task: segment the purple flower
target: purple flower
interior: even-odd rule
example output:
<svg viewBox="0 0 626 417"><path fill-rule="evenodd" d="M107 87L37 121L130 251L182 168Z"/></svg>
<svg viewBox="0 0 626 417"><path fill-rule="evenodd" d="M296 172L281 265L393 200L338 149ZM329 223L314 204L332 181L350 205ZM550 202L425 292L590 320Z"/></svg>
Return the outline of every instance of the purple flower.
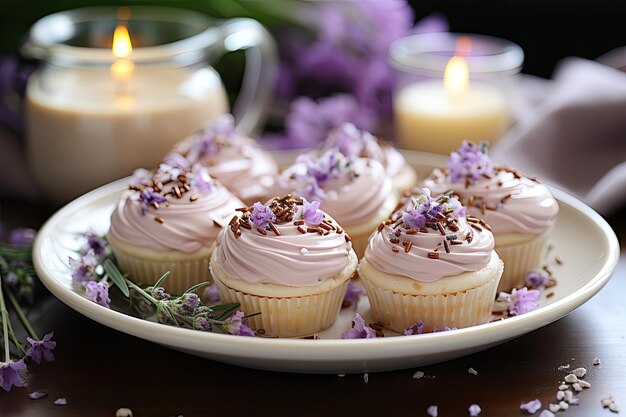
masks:
<svg viewBox="0 0 626 417"><path fill-rule="evenodd" d="M263 228L276 221L276 216L272 211L270 207L266 206L259 202L253 204L253 209L250 216L253 223L258 227Z"/></svg>
<svg viewBox="0 0 626 417"><path fill-rule="evenodd" d="M549 275L543 271L533 270L528 272L525 278L525 283L528 287L533 288L541 288L545 286L549 279Z"/></svg>
<svg viewBox="0 0 626 417"><path fill-rule="evenodd" d="M426 411L429 416L434 417L438 417L438 406L436 405L432 405L428 407Z"/></svg>
<svg viewBox="0 0 626 417"><path fill-rule="evenodd" d="M201 304L200 298L197 294L193 293L187 293L180 297L177 302L176 312L183 316L193 316L195 311Z"/></svg>
<svg viewBox="0 0 626 417"><path fill-rule="evenodd" d="M407 336L412 335L418 335L423 333L423 330L424 324L422 320L419 320L419 321L406 328L403 333L403 334Z"/></svg>
<svg viewBox="0 0 626 417"><path fill-rule="evenodd" d="M207 169L201 166L196 166L193 170L193 175L192 186L199 190L199 191L203 193L207 193L211 192L213 185L212 180Z"/></svg>
<svg viewBox="0 0 626 417"><path fill-rule="evenodd" d="M223 327L226 332L233 335L242 336L256 336L252 330L245 322L243 318L245 314L241 311L236 311L233 315L226 319Z"/></svg>
<svg viewBox="0 0 626 417"><path fill-rule="evenodd" d="M220 297L219 293L215 284L212 284L205 288L203 295L203 298L208 302L214 303L220 301Z"/></svg>
<svg viewBox="0 0 626 417"><path fill-rule="evenodd" d="M151 296L157 300L169 300L171 296L169 293L167 293L163 287L157 287L152 289Z"/></svg>
<svg viewBox="0 0 626 417"><path fill-rule="evenodd" d="M306 198L303 197L303 217L307 225L316 226L320 224L324 218L324 213L320 210L319 211L320 203L321 202L317 201L308 202Z"/></svg>
<svg viewBox="0 0 626 417"><path fill-rule="evenodd" d="M482 411L479 405L477 404L473 404L469 406L468 411L470 417L477 417L481 412Z"/></svg>
<svg viewBox="0 0 626 417"><path fill-rule="evenodd" d="M195 164L205 158L216 155L224 145L232 145L238 136L235 134L234 119L231 114L223 114L209 121L200 132L190 138L191 144L185 156L188 164ZM177 158L173 155L167 159L170 160Z"/></svg>
<svg viewBox="0 0 626 417"><path fill-rule="evenodd" d="M139 200L142 206L141 211L144 216L149 207L153 207L156 203L158 205L167 202L166 197L159 193L155 191L152 187L148 187L141 191L139 196Z"/></svg>
<svg viewBox="0 0 626 417"><path fill-rule="evenodd" d="M513 289L511 293L511 302L509 312L512 315L519 315L524 314L537 309L539 305L538 300L540 296L540 291L536 290L529 290L525 287L518 289Z"/></svg>
<svg viewBox="0 0 626 417"><path fill-rule="evenodd" d="M69 264L72 271L72 279L79 281L85 281L94 279L97 277L96 273L97 259L93 249L89 249L85 255L84 255L78 260L69 257Z"/></svg>
<svg viewBox="0 0 626 417"><path fill-rule="evenodd" d="M11 231L8 240L9 240L9 244L15 247L24 247L32 245L33 242L36 235L36 230L28 228L18 228Z"/></svg>
<svg viewBox="0 0 626 417"><path fill-rule="evenodd" d="M11 390L12 386L21 387L27 385L20 374L20 372L26 371L27 367L25 363L23 358L18 361L0 362L0 386L7 392ZM5 337L9 337L6 334Z"/></svg>
<svg viewBox="0 0 626 417"><path fill-rule="evenodd" d="M28 394L29 398L36 400L46 397L48 394L47 392L41 391L35 391Z"/></svg>
<svg viewBox="0 0 626 417"><path fill-rule="evenodd" d="M439 220L440 214L451 210L452 215L457 216L465 216L466 210L455 196L450 197L443 195L433 200L429 189L423 188L419 194L411 199L405 206L403 210L396 212L395 216L400 217L405 224L406 228L411 229L417 229L425 227L427 222Z"/></svg>
<svg viewBox="0 0 626 417"><path fill-rule="evenodd" d="M348 158L358 157L362 156L382 161L385 157L375 137L368 131L358 129L353 123L344 123L337 128L332 130L329 134L324 143L324 150L335 147L344 155Z"/></svg>
<svg viewBox="0 0 626 417"><path fill-rule="evenodd" d="M359 313L356 313L355 317L353 320L353 327L341 333L341 338L345 339L376 338L376 333L373 329L366 325L365 320L361 317Z"/></svg>
<svg viewBox="0 0 626 417"><path fill-rule="evenodd" d="M371 111L361 108L353 96L345 94L340 94L320 99L317 102L307 97L300 97L293 101L290 112L287 116L285 122L286 132L291 141L304 146L311 147L323 141L333 129L337 128L346 123L351 123L362 129L371 130L375 125L376 116Z"/></svg>
<svg viewBox="0 0 626 417"><path fill-rule="evenodd" d="M168 165L182 170L186 170L191 167L191 163L188 158L182 155L178 152L174 151L165 156L164 163Z"/></svg>
<svg viewBox="0 0 626 417"><path fill-rule="evenodd" d="M520 409L525 411L530 414L533 414L537 412L542 406L542 404L540 400L536 399L520 405Z"/></svg>
<svg viewBox="0 0 626 417"><path fill-rule="evenodd" d="M365 289L358 287L356 287L353 280L349 280L348 285L346 292L344 296L344 303L348 303L351 305L356 305L360 297L365 294Z"/></svg>
<svg viewBox="0 0 626 417"><path fill-rule="evenodd" d="M108 284L105 282L89 281L84 283L85 293L85 298L106 308L110 308L109 304L111 301L108 290L109 290Z"/></svg>
<svg viewBox="0 0 626 417"><path fill-rule="evenodd" d="M199 316L194 318L193 323L193 327L195 330L206 331L212 331L212 326L211 322L209 322L207 318L202 316Z"/></svg>
<svg viewBox="0 0 626 417"><path fill-rule="evenodd" d="M52 351L56 346L56 341L52 341L53 333L52 331L44 336L42 340L34 340L28 336L27 339L29 346L26 352L26 356L31 357L35 363L40 364L42 360L42 358L49 362L54 361L54 356Z"/></svg>
<svg viewBox="0 0 626 417"><path fill-rule="evenodd" d="M99 236L93 232L86 232L81 235L88 240L83 248L81 248L80 253L87 254L91 249L96 257L102 257L106 254L107 244L106 240Z"/></svg>
<svg viewBox="0 0 626 417"><path fill-rule="evenodd" d="M493 164L487 153L487 142L484 142L479 146L472 142L464 141L459 149L451 153L446 165L449 171L452 182L459 182L468 179L472 182L479 180L485 175L490 176L494 175Z"/></svg>

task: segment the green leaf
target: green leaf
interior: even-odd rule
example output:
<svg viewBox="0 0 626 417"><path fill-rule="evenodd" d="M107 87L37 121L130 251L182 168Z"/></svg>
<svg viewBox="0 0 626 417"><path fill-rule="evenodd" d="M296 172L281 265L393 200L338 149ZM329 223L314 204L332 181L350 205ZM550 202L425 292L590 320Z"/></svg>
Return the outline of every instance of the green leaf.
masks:
<svg viewBox="0 0 626 417"><path fill-rule="evenodd" d="M210 282L202 282L191 287L185 291L182 295L193 292L202 287L210 285Z"/></svg>
<svg viewBox="0 0 626 417"><path fill-rule="evenodd" d="M124 296L129 297L129 289L122 274L118 268L111 259L106 259L102 265L104 270L106 274L111 280L120 290L124 295Z"/></svg>
<svg viewBox="0 0 626 417"><path fill-rule="evenodd" d="M167 271L157 280L153 286L154 288L159 287L160 287L163 281L170 275L170 271Z"/></svg>
<svg viewBox="0 0 626 417"><path fill-rule="evenodd" d="M239 308L239 304L237 302L236 304L232 304L228 307L223 310L221 314L217 317L216 316L216 320L222 320L226 319L229 315Z"/></svg>
<svg viewBox="0 0 626 417"><path fill-rule="evenodd" d="M227 304L222 304L210 306L208 306L211 310L216 311L225 310L223 309L229 308L234 305L235 305L238 307L241 305L238 303L229 303Z"/></svg>

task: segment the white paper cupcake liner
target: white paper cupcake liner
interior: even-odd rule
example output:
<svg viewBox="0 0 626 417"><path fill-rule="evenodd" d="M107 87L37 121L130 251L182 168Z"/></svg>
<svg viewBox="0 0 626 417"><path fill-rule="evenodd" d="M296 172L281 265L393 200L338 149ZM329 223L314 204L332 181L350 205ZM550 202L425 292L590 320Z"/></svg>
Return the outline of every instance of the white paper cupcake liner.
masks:
<svg viewBox="0 0 626 417"><path fill-rule="evenodd" d="M113 251L120 269L127 274L129 279L137 283L152 284L162 276L165 272L170 271L170 275L162 284L166 291L172 294L180 294L192 286L201 282L211 281L211 275L209 271L209 262L210 256L194 260L184 261L160 261L143 259L127 253L112 245Z"/></svg>
<svg viewBox="0 0 626 417"><path fill-rule="evenodd" d="M504 270L503 275L497 290L498 293L503 291L509 292L514 288L519 288L525 286L524 280L527 273L531 270L536 269L540 269L543 264L549 241L550 232L548 231L538 235L532 239L519 244L505 245L498 245L496 237L496 242L495 249L498 254L504 263Z"/></svg>
<svg viewBox="0 0 626 417"><path fill-rule="evenodd" d="M260 312L261 314L248 319L249 326L254 330L258 331L262 329L264 335L271 337L299 337L312 335L331 326L335 321L342 303L349 281L349 277L340 285L328 291L322 293L298 297L273 298L248 294L230 288L215 277L216 285L223 303L240 303L242 311L248 314Z"/></svg>
<svg viewBox="0 0 626 417"><path fill-rule="evenodd" d="M442 329L446 326L453 328L461 328L486 323L491 319L493 305L500 275L480 286L470 289L450 294L434 295L415 295L395 293L387 289L374 285L361 274L362 282L368 296L374 321L380 322L386 327L400 333L413 324L422 319L424 326L424 331L429 332L436 328Z"/></svg>

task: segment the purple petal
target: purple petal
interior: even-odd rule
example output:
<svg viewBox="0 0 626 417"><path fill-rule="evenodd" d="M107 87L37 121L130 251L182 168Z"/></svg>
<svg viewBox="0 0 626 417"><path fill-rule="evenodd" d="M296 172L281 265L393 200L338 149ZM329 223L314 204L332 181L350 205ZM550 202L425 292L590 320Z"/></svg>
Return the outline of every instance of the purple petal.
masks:
<svg viewBox="0 0 626 417"><path fill-rule="evenodd" d="M35 391L28 394L28 395L31 399L36 400L46 397L48 394L47 392L41 391Z"/></svg>
<svg viewBox="0 0 626 417"><path fill-rule="evenodd" d="M535 413L542 407L542 403L537 398L533 400L526 403L522 403L520 406L520 409L525 411L530 414L534 414Z"/></svg>

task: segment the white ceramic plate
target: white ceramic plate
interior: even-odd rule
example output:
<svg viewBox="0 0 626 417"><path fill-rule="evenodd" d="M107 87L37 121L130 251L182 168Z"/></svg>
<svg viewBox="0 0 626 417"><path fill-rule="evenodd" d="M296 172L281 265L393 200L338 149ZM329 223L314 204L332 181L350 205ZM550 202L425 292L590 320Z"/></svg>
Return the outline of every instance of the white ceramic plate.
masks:
<svg viewBox="0 0 626 417"><path fill-rule="evenodd" d="M375 339L341 340L338 335L350 326L356 310L348 308L342 310L334 326L320 334L320 340L239 337L177 328L135 318L129 315L104 308L83 298L71 278L67 260L78 248L77 233L92 230L103 233L108 229L110 215L121 191L127 186L127 180L120 180L97 189L75 200L53 215L41 229L34 246L34 263L41 281L60 300L83 315L112 328L171 348L214 360L254 368L294 372L329 373L371 372L415 367L444 361L473 353L522 335L557 320L581 305L592 297L607 283L617 264L619 257L619 246L615 234L603 218L587 206L564 192L553 190L561 208L553 236L553 254L563 258L564 264L553 268L559 284L552 288L554 296L548 299L542 296L540 309L527 314L468 328L453 331L413 336L394 336ZM441 158L415 152L406 152L407 159L412 162L421 176L443 162ZM358 303L358 310L367 320L370 316L367 298Z"/></svg>

